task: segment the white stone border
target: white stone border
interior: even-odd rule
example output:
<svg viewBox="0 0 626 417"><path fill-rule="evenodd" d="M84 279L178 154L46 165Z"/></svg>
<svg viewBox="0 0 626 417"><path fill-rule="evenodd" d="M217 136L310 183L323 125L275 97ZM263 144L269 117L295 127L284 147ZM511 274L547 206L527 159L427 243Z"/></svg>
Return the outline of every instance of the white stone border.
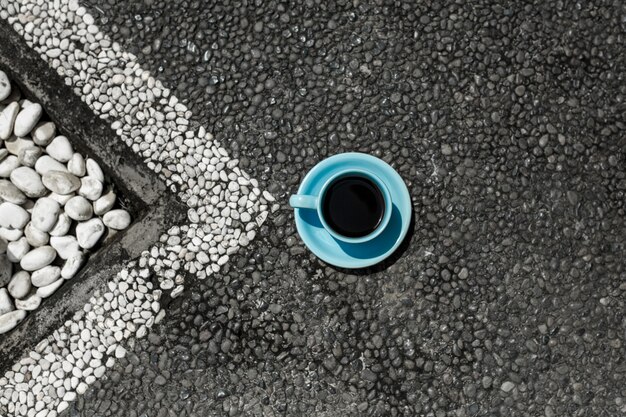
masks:
<svg viewBox="0 0 626 417"><path fill-rule="evenodd" d="M158 302L162 290L171 291L174 298L184 290L184 270L202 279L219 270L241 246L245 246L256 236L256 228L264 222L269 212L278 209L271 194L258 188L258 183L238 168L238 161L231 158L204 127L190 130L191 111L158 80L140 66L135 57L100 31L91 15L75 0L0 0L0 18L8 22L42 58L65 79L66 83L101 118L111 121L111 126L125 143L147 163L188 206L188 221L186 225L174 227L137 261L131 261L122 272L108 282L104 293L94 295L85 307L17 363L0 380L0 410L18 416L56 416L114 363L114 358L124 356L123 342L132 345L134 337L143 337L151 325L164 316ZM147 280L151 270L156 274L160 289L153 288Z"/></svg>

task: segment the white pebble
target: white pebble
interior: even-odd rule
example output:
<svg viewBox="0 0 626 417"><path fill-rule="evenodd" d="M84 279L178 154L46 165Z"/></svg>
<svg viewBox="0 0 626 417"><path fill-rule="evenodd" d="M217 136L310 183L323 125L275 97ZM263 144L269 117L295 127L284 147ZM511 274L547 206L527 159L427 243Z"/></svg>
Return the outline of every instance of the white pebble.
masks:
<svg viewBox="0 0 626 417"><path fill-rule="evenodd" d="M27 106L20 111L15 120L14 129L14 134L19 137L23 137L29 134L35 126L39 120L43 112L42 106L38 103L34 103Z"/></svg>
<svg viewBox="0 0 626 417"><path fill-rule="evenodd" d="M27 199L23 192L18 188L11 182L9 180L1 179L0 182L0 199L14 204L20 205L25 203Z"/></svg>
<svg viewBox="0 0 626 417"><path fill-rule="evenodd" d="M21 237L21 238L15 241L7 243L6 254L9 260L14 263L19 263L23 258L30 250L30 245L25 237Z"/></svg>
<svg viewBox="0 0 626 417"><path fill-rule="evenodd" d="M115 203L116 199L116 194L111 190L104 195L98 199L93 203L94 211L95 215L101 216L106 213L112 209Z"/></svg>
<svg viewBox="0 0 626 417"><path fill-rule="evenodd" d="M90 219L92 217L93 213L92 205L84 197L80 196L75 196L70 199L65 205L64 209L66 214L73 220L82 221Z"/></svg>
<svg viewBox="0 0 626 417"><path fill-rule="evenodd" d="M49 232L50 236L63 236L67 234L71 226L72 221L66 213L62 211L59 215L56 223L52 230Z"/></svg>
<svg viewBox="0 0 626 417"><path fill-rule="evenodd" d="M61 271L60 267L48 265L31 273L31 282L33 286L38 287L44 287L51 284L56 281L61 277Z"/></svg>
<svg viewBox="0 0 626 417"><path fill-rule="evenodd" d="M33 247L39 247L45 245L49 242L49 233L43 232L34 226L30 221L26 226L24 230L24 235L29 245Z"/></svg>
<svg viewBox="0 0 626 417"><path fill-rule="evenodd" d="M112 229L117 230L122 230L126 228L130 225L131 219L130 214L126 210L120 209L112 210L103 215L103 220L104 224Z"/></svg>
<svg viewBox="0 0 626 417"><path fill-rule="evenodd" d="M86 162L86 167L88 175L100 181L100 182L104 182L104 175L98 163L94 160L90 158L88 158Z"/></svg>
<svg viewBox="0 0 626 417"><path fill-rule="evenodd" d="M74 236L70 235L66 235L64 236L54 236L50 238L50 245L56 250L58 255L61 259L66 260L80 251L79 245L77 240Z"/></svg>
<svg viewBox="0 0 626 417"><path fill-rule="evenodd" d="M33 294L28 297L23 299L15 299L15 305L17 309L22 310L30 311L35 310L40 306L42 299L41 297L35 294Z"/></svg>
<svg viewBox="0 0 626 417"><path fill-rule="evenodd" d="M36 162L34 167L36 172L43 176L45 174L51 171L55 171L68 172L66 166L61 163L53 158L47 155L42 155Z"/></svg>
<svg viewBox="0 0 626 417"><path fill-rule="evenodd" d="M79 178L69 172L55 171L49 171L43 175L43 185L51 191L61 195L67 195L79 189L81 185Z"/></svg>
<svg viewBox="0 0 626 417"><path fill-rule="evenodd" d="M68 139L64 136L56 136L50 143L46 148L46 152L55 159L60 162L67 162L71 159L74 152L72 147Z"/></svg>
<svg viewBox="0 0 626 417"><path fill-rule="evenodd" d="M31 214L31 222L36 228L44 232L49 232L55 225L61 210L60 204L56 201L47 197L42 197L36 201Z"/></svg>
<svg viewBox="0 0 626 417"><path fill-rule="evenodd" d="M76 227L76 235L78 240L78 244L85 249L89 249L93 248L105 232L105 228L102 222L99 218L94 218L87 221L78 223Z"/></svg>
<svg viewBox="0 0 626 417"><path fill-rule="evenodd" d="M50 264L55 258L57 254L55 250L50 246L42 246L32 250L25 255L21 260L20 265L24 270L29 271L35 271L40 269Z"/></svg>
<svg viewBox="0 0 626 417"><path fill-rule="evenodd" d="M15 298L20 299L24 297L29 293L31 289L31 285L30 274L26 271L20 271L13 275L7 288L10 295Z"/></svg>
<svg viewBox="0 0 626 417"><path fill-rule="evenodd" d="M0 101L2 101L9 97L11 93L11 85L6 73L0 70Z"/></svg>
<svg viewBox="0 0 626 417"><path fill-rule="evenodd" d="M74 153L71 158L67 164L68 170L73 174L79 177L85 176L86 170L85 161L83 157L80 153Z"/></svg>
<svg viewBox="0 0 626 417"><path fill-rule="evenodd" d="M29 167L22 166L17 168L10 174L10 178L13 184L26 194L29 197L40 197L48 193L42 182L41 177L36 171Z"/></svg>
<svg viewBox="0 0 626 417"><path fill-rule="evenodd" d="M7 313L0 316L0 334L6 333L14 328L18 324L26 317L26 311L20 310L16 310Z"/></svg>
<svg viewBox="0 0 626 417"><path fill-rule="evenodd" d="M46 286L38 288L36 292L36 295L42 298L46 298L53 294L63 283L63 279L58 279L58 280Z"/></svg>
<svg viewBox="0 0 626 417"><path fill-rule="evenodd" d="M5 108L0 113L0 140L6 140L10 138L13 132L15 120L19 112L19 104L16 102L12 102Z"/></svg>
<svg viewBox="0 0 626 417"><path fill-rule="evenodd" d="M6 178L10 177L11 173L19 166L19 161L17 157L13 155L9 155L0 161L0 178Z"/></svg>
<svg viewBox="0 0 626 417"><path fill-rule="evenodd" d="M9 312L14 310L16 308L14 308L12 300L6 288L0 288L0 315L2 315Z"/></svg>
<svg viewBox="0 0 626 417"><path fill-rule="evenodd" d="M8 202L0 203L0 226L7 228L20 229L20 230L24 228L30 219L30 214L22 207L12 203Z"/></svg>
<svg viewBox="0 0 626 417"><path fill-rule="evenodd" d="M31 136L35 144L42 146L47 146L50 142L56 133L56 128L55 124L51 121L39 122L31 132Z"/></svg>
<svg viewBox="0 0 626 417"><path fill-rule="evenodd" d="M85 176L80 179L81 183L81 187L79 188L78 193L89 200L93 201L97 200L101 196L103 188L102 182L95 178L90 176Z"/></svg>
<svg viewBox="0 0 626 417"><path fill-rule="evenodd" d="M61 276L65 279L69 279L73 278L83 264L85 258L83 253L80 252L76 254L69 257L65 263L61 271Z"/></svg>

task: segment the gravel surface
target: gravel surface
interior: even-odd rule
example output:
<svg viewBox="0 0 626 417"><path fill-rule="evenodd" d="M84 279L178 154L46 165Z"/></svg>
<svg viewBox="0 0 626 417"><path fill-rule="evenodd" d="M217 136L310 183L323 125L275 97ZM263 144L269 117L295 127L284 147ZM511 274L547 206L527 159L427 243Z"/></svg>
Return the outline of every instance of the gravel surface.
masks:
<svg viewBox="0 0 626 417"><path fill-rule="evenodd" d="M206 281L187 280L184 294L166 306L166 317L118 361L108 375L70 405L71 415L162 416L284 415L293 416L439 416L503 415L518 416L616 416L626 413L624 242L625 141L624 137L624 8L618 2L507 4L485 2L380 5L376 2L302 2L290 6L270 1L219 6L197 2L111 1L86 3L96 22L176 93L246 170L283 204L258 231L257 238ZM315 260L298 239L286 200L308 169L327 155L349 150L368 152L390 162L406 180L414 200L415 224L411 241L393 261L368 271L338 271Z"/></svg>

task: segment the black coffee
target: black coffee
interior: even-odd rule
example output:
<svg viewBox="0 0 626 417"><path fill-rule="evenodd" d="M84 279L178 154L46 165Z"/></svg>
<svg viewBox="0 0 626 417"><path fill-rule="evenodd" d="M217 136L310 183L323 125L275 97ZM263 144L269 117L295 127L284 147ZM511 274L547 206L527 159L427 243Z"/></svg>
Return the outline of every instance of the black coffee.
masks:
<svg viewBox="0 0 626 417"><path fill-rule="evenodd" d="M327 189L323 197L322 208L324 218L329 226L337 233L347 237L363 237L373 232L379 225L384 215L385 205L383 194L374 182L367 178L355 175L338 178Z"/></svg>

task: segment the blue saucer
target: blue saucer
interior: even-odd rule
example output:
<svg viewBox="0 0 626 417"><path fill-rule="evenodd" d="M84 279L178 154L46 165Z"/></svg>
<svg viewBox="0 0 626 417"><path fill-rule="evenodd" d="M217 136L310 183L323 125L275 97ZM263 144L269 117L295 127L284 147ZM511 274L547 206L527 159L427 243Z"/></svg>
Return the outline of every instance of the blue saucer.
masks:
<svg viewBox="0 0 626 417"><path fill-rule="evenodd" d="M316 210L294 208L296 225L299 234L306 246L319 258L328 263L338 267L355 269L375 265L390 256L400 245L407 233L411 221L412 206L408 190L404 182L400 176L393 168L383 161L370 155L359 153L342 153L328 158L317 164L305 177L298 190L298 194L317 195L324 182L336 173L347 169L358 168L370 170L380 178L387 186L390 192L392 201L392 216L386 229L378 236L370 241L363 243L347 243L336 240L325 230L321 224Z"/></svg>

